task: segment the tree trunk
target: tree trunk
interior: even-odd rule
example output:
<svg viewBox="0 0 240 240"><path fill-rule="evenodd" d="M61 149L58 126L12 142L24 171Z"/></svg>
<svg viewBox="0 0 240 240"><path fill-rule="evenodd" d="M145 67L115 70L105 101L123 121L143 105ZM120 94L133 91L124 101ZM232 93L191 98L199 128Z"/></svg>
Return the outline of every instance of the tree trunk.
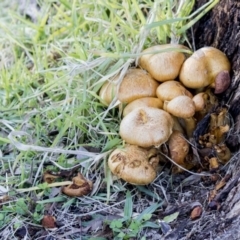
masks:
<svg viewBox="0 0 240 240"><path fill-rule="evenodd" d="M200 48L204 46L210 46L218 48L226 54L230 60L232 65L231 80L231 85L229 89L222 95L222 103L229 105L230 108L229 111L234 121L234 127L231 132L230 136L228 138L227 143L233 151L238 151L240 144L240 88L239 84L240 80L240 0L221 0L220 1L214 8L214 9L203 18L193 27L196 49ZM198 0L196 4L197 8L207 2L206 0Z"/></svg>
<svg viewBox="0 0 240 240"><path fill-rule="evenodd" d="M207 14L193 27L195 45L197 50L198 49L204 46L212 46L218 48L226 54L230 60L232 67L230 88L221 96L221 104L227 104L229 107L229 112L233 119L232 130L227 139L227 144L235 155L228 165L228 172L231 176L231 179L221 192L218 198L222 197L219 218L215 220L218 224L210 224L207 232L199 237L199 239L240 239L240 232L239 228L240 220L239 213L240 215L240 180L239 182L240 174L239 152L240 142L240 72L240 0L220 0L213 10ZM196 3L196 8L198 8L204 4L207 0L198 0ZM210 237L213 232L218 235Z"/></svg>

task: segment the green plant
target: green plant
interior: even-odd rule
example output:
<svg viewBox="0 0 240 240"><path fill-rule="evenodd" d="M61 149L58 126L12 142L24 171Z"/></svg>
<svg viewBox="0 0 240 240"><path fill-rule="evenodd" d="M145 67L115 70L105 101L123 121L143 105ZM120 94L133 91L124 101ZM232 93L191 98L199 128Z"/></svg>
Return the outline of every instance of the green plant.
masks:
<svg viewBox="0 0 240 240"><path fill-rule="evenodd" d="M125 239L129 239L132 237L137 237L139 238L143 229L148 227L151 228L160 228L158 227L160 226L152 221L151 222L152 214L160 205L161 204L154 204L144 210L142 213L135 217L133 215L133 203L131 193L128 191L126 194L126 200L124 208L124 216L121 218L119 218L107 223L112 230L113 232L114 239L118 240ZM144 237L140 238L144 240Z"/></svg>

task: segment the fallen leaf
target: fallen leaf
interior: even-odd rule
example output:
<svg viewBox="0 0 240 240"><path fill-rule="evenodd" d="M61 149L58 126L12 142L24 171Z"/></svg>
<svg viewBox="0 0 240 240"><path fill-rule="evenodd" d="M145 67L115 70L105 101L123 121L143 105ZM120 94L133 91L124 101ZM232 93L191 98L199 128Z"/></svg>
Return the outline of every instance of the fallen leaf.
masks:
<svg viewBox="0 0 240 240"><path fill-rule="evenodd" d="M69 196L76 197L78 197L83 196L88 194L92 191L93 187L93 183L89 180L85 179L81 173L78 173L78 175L72 179L73 183L71 185L63 187L62 190L63 193Z"/></svg>
<svg viewBox="0 0 240 240"><path fill-rule="evenodd" d="M194 208L193 209L190 216L191 220L195 220L201 216L202 212L203 211L201 206L197 206Z"/></svg>
<svg viewBox="0 0 240 240"><path fill-rule="evenodd" d="M172 214L164 217L163 220L164 222L168 223L172 222L177 219L177 218L179 214L179 212L176 212Z"/></svg>
<svg viewBox="0 0 240 240"><path fill-rule="evenodd" d="M43 181L49 183L49 184L54 182L56 178L57 179L59 176L56 174L57 175L53 174L49 173L51 172L45 172L43 176Z"/></svg>
<svg viewBox="0 0 240 240"><path fill-rule="evenodd" d="M56 228L56 220L54 216L50 215L45 215L42 220L42 226L48 229L51 228Z"/></svg>

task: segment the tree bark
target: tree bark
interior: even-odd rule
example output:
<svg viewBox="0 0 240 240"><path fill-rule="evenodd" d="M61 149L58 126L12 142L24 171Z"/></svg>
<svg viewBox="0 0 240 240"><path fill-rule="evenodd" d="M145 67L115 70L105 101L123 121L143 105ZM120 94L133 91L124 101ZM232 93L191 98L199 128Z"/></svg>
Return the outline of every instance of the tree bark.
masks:
<svg viewBox="0 0 240 240"><path fill-rule="evenodd" d="M195 45L197 50L198 49L204 46L210 46L215 47L219 49L225 53L228 57L230 61L232 66L231 79L231 84L229 88L225 93L220 96L222 100L222 104L226 104L229 105L229 111L232 117L234 122L234 126L231 131L227 140L227 143L231 149L231 150L235 151L239 150L240 142L240 71L240 0L220 0L220 2L215 6L213 10L204 16L193 28ZM196 8L198 8L208 1L204 0L197 0L196 3Z"/></svg>
<svg viewBox="0 0 240 240"><path fill-rule="evenodd" d="M210 46L218 48L226 54L230 61L232 66L231 77L231 84L228 90L220 96L222 105L227 104L229 107L229 112L233 120L231 131L226 141L227 144L235 154L235 156L230 163L230 166L228 171L232 176L231 180L236 182L232 189L227 193L224 201L222 202L220 212L224 213L224 218L221 222L219 218L219 223L228 222L229 222L225 228L219 224L218 230L212 231L220 233L212 239L222 240L225 239L240 239L239 222L240 224L240 196L239 192L240 188L240 181L238 180L240 175L239 151L240 147L240 69L240 0L220 0L220 2L215 6L213 10L204 16L193 28L194 38L196 49L206 46ZM196 3L196 8L198 8L208 1L206 0L198 0ZM224 193L228 187L226 186L223 191ZM209 236L207 232L205 236Z"/></svg>

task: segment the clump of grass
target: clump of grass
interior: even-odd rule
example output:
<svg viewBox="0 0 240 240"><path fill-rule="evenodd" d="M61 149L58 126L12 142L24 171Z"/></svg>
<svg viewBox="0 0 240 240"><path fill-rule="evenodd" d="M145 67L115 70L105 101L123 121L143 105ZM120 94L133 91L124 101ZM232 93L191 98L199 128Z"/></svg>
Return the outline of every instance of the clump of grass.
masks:
<svg viewBox="0 0 240 240"><path fill-rule="evenodd" d="M112 185L111 175L106 165L107 152L122 143L118 133L118 128L120 121L119 113L114 107L116 100L107 108L99 102L98 91L105 80L120 73L120 81L129 67L135 64L143 48L156 44L170 42L182 42L187 41L186 30L194 24L200 17L214 6L218 1L210 1L202 8L191 14L194 3L192 0L180 1L175 0L153 1L148 0L140 1L115 1L111 0L103 1L66 1L62 0L58 2L49 0L40 2L40 10L36 9L35 22L30 21L16 11L17 5L9 5L8 1L0 2L0 53L0 136L1 154L0 185L9 190L10 200L2 203L0 221L2 232L10 238L14 238L14 231L23 225L31 223L36 227L40 228L40 218L46 203L42 200L50 198L54 186L42 185L42 175L45 170L60 171L70 171L74 169L81 171L95 182L95 188L91 198L91 204L96 204L101 211L102 202L114 203L119 195L127 189L121 182ZM56 204L60 201L68 201L64 205L60 205L63 211L75 205L83 209L90 199L66 200L66 197L58 196L49 203ZM17 203L23 206L27 205L29 209L20 213ZM83 148L90 149L88 156ZM55 208L55 214L61 215ZM84 158L78 159L81 154ZM39 205L44 206L39 210Z"/></svg>

